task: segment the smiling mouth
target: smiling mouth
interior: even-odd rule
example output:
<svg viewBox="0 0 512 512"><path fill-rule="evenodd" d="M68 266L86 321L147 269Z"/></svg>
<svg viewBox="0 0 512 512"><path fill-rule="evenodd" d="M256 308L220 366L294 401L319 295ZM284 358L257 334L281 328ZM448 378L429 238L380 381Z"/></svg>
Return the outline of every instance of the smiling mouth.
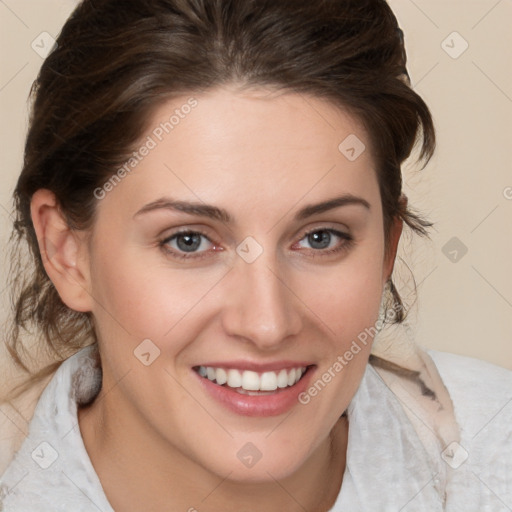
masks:
<svg viewBox="0 0 512 512"><path fill-rule="evenodd" d="M277 371L257 372L246 370L244 371L236 369L218 368L208 366L197 366L192 369L202 377L220 386L229 388L241 394L253 396L258 396L278 393L294 386L304 377L305 373L309 370L310 366L282 369Z"/></svg>

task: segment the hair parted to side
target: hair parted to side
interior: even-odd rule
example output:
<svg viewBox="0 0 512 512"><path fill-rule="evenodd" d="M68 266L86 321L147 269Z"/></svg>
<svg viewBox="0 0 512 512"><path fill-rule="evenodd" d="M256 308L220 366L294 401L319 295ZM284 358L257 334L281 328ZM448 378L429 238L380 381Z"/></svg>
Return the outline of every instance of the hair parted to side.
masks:
<svg viewBox="0 0 512 512"><path fill-rule="evenodd" d="M23 347L24 332L36 334L55 359L62 360L76 350L96 341L91 315L72 311L63 303L45 271L30 214L30 200L36 190L43 188L53 191L72 229L85 230L93 224L96 204L94 192L129 158L138 139L144 134L151 113L164 101L179 95L197 93L225 84L297 92L325 99L353 114L365 126L376 165L382 202L387 252L391 225L396 218L402 219L415 233L428 236L427 228L433 226L399 200L402 188L401 165L419 140L421 147L419 158L427 163L435 150L435 132L429 108L409 85L403 36L393 12L383 0L83 0L69 18L57 40L57 46L45 61L31 91L32 109L24 156L24 165L14 193L16 216L13 233L12 301L14 309L13 327L6 344L15 362L27 369L29 350ZM398 291L391 282L393 302L403 305ZM406 313L401 307L393 322L402 323ZM39 374L50 374L59 362ZM20 257L29 247L28 261Z"/></svg>

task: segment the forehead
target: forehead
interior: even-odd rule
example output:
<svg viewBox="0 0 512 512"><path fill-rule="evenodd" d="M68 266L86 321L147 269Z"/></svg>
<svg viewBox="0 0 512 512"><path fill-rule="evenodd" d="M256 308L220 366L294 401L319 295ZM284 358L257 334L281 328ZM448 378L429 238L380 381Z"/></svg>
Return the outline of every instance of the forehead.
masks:
<svg viewBox="0 0 512 512"><path fill-rule="evenodd" d="M367 134L357 119L328 101L296 93L278 93L260 89L242 91L226 88L221 88L204 93L187 95L161 104L153 111L146 129L135 149L139 154L144 145L151 148L136 164L121 185L138 204L155 200L159 194L210 202L228 203L234 206L264 208L268 201L294 204L307 195L307 202L322 200L339 192L371 197L378 193L376 177Z"/></svg>
<svg viewBox="0 0 512 512"><path fill-rule="evenodd" d="M176 98L157 107L150 118L147 133L160 142L183 144L194 134L192 143L199 149L186 157L190 162L195 157L220 157L243 161L250 155L252 162L254 156L258 156L258 162L265 161L265 157L271 157L273 162L281 155L280 161L291 161L310 156L314 158L325 156L332 158L334 149L349 136L355 137L368 148L369 143L367 133L357 118L329 101L297 93L268 91L264 89L241 90L232 88L219 88L199 95L190 95ZM369 151L363 156L369 158Z"/></svg>

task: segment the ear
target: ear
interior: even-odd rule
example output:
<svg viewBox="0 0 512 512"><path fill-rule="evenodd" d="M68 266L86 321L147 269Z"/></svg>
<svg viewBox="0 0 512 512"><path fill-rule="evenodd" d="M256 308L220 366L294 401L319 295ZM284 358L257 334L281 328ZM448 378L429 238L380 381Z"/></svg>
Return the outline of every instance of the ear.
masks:
<svg viewBox="0 0 512 512"><path fill-rule="evenodd" d="M45 270L63 302L70 308L76 311L84 312L91 311L92 301L89 291L88 254L85 233L72 230L68 225L53 192L45 189L39 189L33 195L31 202L31 215L39 245L40 252Z"/></svg>
<svg viewBox="0 0 512 512"><path fill-rule="evenodd" d="M396 217L393 222L390 232L389 248L384 265L384 273L383 278L385 283L391 276L394 268L399 241L402 233L403 225L402 219ZM408 198L402 193L398 201L402 204L402 209L406 209L408 202Z"/></svg>

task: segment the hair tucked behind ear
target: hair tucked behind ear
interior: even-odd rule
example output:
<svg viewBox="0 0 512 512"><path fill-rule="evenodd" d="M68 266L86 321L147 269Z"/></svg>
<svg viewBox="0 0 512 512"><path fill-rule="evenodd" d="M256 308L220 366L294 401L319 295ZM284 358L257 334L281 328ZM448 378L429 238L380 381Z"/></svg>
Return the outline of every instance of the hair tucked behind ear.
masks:
<svg viewBox="0 0 512 512"><path fill-rule="evenodd" d="M44 63L30 93L33 103L22 171L14 193L16 216L13 238L12 300L14 307L13 328L7 343L14 360L20 365L29 364L33 349L23 349L28 332L39 340L38 348L49 350L49 357L60 361L79 348L96 341L90 315L72 311L63 304L45 272L30 215L30 198L41 187L53 191L72 229L83 230L93 225L97 200L93 193L126 161L146 127L150 114L164 101L176 95L191 94L229 83L250 87L261 86L321 97L357 116L366 129L376 165L382 202L387 250L392 222L399 217L415 232L423 236L432 225L399 201L402 188L401 166L417 141L420 145L420 159L427 163L435 149L435 132L429 109L408 82L403 35L391 10L384 0L82 0L62 29L55 48ZM401 302L399 292L392 286L393 301ZM394 320L402 323L405 313L403 308Z"/></svg>

